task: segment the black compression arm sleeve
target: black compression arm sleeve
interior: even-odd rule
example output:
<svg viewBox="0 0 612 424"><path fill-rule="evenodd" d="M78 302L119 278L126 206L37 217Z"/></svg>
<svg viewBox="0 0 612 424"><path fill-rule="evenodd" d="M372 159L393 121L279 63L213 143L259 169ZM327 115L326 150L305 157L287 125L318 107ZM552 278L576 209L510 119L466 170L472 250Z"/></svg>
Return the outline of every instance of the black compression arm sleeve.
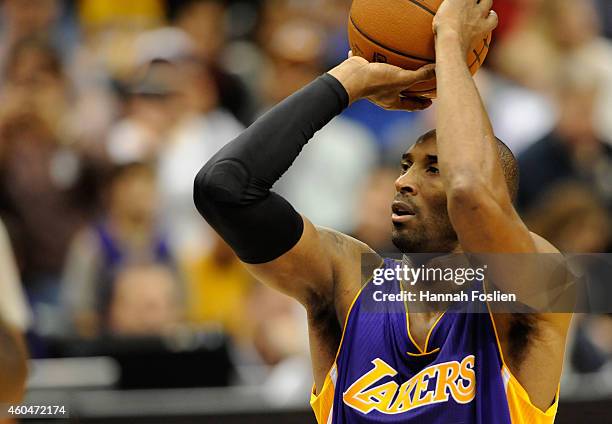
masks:
<svg viewBox="0 0 612 424"><path fill-rule="evenodd" d="M270 191L273 185L290 166L313 135L348 106L349 100L346 90L333 76L325 74L283 101L259 119L239 136L223 148L205 164L196 177L194 187L194 202L199 212L246 263L263 263L273 260L290 250L299 240L303 231L303 219L284 198Z"/></svg>

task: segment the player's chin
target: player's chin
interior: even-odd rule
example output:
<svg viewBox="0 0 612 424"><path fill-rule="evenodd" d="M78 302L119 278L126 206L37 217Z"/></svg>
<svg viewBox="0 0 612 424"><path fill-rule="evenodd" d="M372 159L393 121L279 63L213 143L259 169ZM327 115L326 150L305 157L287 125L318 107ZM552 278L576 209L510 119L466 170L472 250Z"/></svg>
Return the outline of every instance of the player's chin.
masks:
<svg viewBox="0 0 612 424"><path fill-rule="evenodd" d="M412 251L412 247L413 243L411 241L410 237L409 232L404 229L393 228L391 240L395 247L399 249L403 253Z"/></svg>
<svg viewBox="0 0 612 424"><path fill-rule="evenodd" d="M403 223L393 223L392 234L392 240L394 243L398 242L402 244L410 238L410 236L413 232L409 227Z"/></svg>

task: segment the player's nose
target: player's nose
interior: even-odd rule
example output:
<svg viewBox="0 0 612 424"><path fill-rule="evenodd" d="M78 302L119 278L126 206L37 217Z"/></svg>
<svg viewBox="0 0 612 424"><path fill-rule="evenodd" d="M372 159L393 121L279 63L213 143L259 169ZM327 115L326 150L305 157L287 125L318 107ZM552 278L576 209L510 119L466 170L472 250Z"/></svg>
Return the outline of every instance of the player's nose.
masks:
<svg viewBox="0 0 612 424"><path fill-rule="evenodd" d="M399 176L395 181L395 188L398 193L413 195L417 195L417 190L415 182L413 178L411 178L410 172L406 172Z"/></svg>

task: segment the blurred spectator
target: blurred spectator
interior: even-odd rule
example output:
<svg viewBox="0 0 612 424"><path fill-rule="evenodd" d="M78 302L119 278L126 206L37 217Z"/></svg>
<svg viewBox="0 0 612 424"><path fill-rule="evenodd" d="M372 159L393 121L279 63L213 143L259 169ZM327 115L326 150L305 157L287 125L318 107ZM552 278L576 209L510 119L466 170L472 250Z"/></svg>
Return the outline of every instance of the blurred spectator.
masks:
<svg viewBox="0 0 612 424"><path fill-rule="evenodd" d="M132 93L127 117L118 123L112 131L108 146L109 153L114 162L119 163L134 160L152 160L156 163L160 192L161 213L164 226L172 230L170 243L179 254L201 254L211 247L212 239L211 231L193 207L192 194L193 178L204 163L226 143L237 136L244 129L233 116L218 107L218 94L205 66L197 61L185 60L174 63L156 59L131 87Z"/></svg>
<svg viewBox="0 0 612 424"><path fill-rule="evenodd" d="M160 181L162 211L166 228L172 228L172 244L182 254L188 253L199 254L211 248L213 241L213 233L194 208L192 199L193 179L203 164L224 145L236 137L244 128L232 115L221 108L219 104L219 94L216 90L207 67L197 60L181 64L180 84L179 91L185 103L185 109L160 150L158 169Z"/></svg>
<svg viewBox="0 0 612 424"><path fill-rule="evenodd" d="M161 336L174 328L182 320L181 293L178 282L172 270L166 266L152 264L148 265L129 265L118 272L112 286L111 295L108 307L108 320L106 328L110 334L122 336Z"/></svg>
<svg viewBox="0 0 612 424"><path fill-rule="evenodd" d="M568 64L573 64L600 81L596 98L593 124L599 139L612 143L612 65L612 43L601 36L601 24L593 0L576 1L572 0L539 0L531 5L533 12L496 46L493 62L497 71L524 86L548 94L557 92L558 71L566 68Z"/></svg>
<svg viewBox="0 0 612 424"><path fill-rule="evenodd" d="M494 63L497 70L525 86L531 88L548 90L555 79L556 66L569 52L580 47L592 39L597 35L598 27L597 17L594 13L592 0L576 2L572 0L538 0L534 2L524 1L519 3L529 3L528 12L522 11L523 18L495 47ZM570 24L565 34L562 30L563 24ZM562 13L568 8L569 14ZM567 20L568 16L573 20Z"/></svg>
<svg viewBox="0 0 612 424"><path fill-rule="evenodd" d="M14 46L23 40L34 37L41 39L51 44L55 47L62 47L63 52L70 51L65 32L59 31L55 24L57 23L61 14L61 2L57 0L5 0L2 5L2 35L0 45L0 68L4 65L8 52L12 50Z"/></svg>
<svg viewBox="0 0 612 424"><path fill-rule="evenodd" d="M601 201L589 188L576 182L557 183L541 195L523 216L526 224L531 230L548 240L562 252L570 254L583 254L604 252L612 243L612 222L610 214ZM569 352L571 360L570 365L572 370L579 373L588 373L600 370L612 354L612 340L609 335L612 322L611 316L591 314L577 316L573 323L573 335ZM586 286L578 285L584 292L579 293L581 311L599 312L609 310L609 300L612 296L612 287L609 280L609 266L603 258L581 256L582 259L571 260L575 274L589 276L584 279Z"/></svg>
<svg viewBox="0 0 612 424"><path fill-rule="evenodd" d="M364 183L369 172L377 162L378 158L374 140L369 132L359 124L339 116L315 135L313 139L303 150L300 157L284 175L276 187L299 211L309 217L315 224L329 227L349 233L354 230L358 206L358 190ZM270 59L263 84L264 96L267 106L272 106L315 79L321 72L320 65L323 43L319 28L306 21L290 21L281 25L272 34L269 46Z"/></svg>
<svg viewBox="0 0 612 424"><path fill-rule="evenodd" d="M213 61L218 59L226 42L226 8L223 0L170 0L168 3L168 13L170 20L190 36L195 46L195 55L201 59L208 61Z"/></svg>
<svg viewBox="0 0 612 424"><path fill-rule="evenodd" d="M19 332L9 326L0 320L0 404L5 405L17 405L21 403L24 397L27 373L28 373L26 358L27 354L24 342ZM4 418L4 414L0 419L0 423L9 423L13 421Z"/></svg>
<svg viewBox="0 0 612 424"><path fill-rule="evenodd" d="M107 146L111 161L115 163L126 163L134 161L152 161L157 159L162 144L178 120L181 109L180 98L178 94L178 82L176 65L164 60L154 60L141 73L136 75L130 89L130 96L128 100L126 118L118 122L111 130Z"/></svg>
<svg viewBox="0 0 612 424"><path fill-rule="evenodd" d="M525 222L530 229L550 242L562 252L575 253L597 253L606 251L612 241L612 217L599 198L583 185L569 182L556 185L541 195L523 216Z"/></svg>
<svg viewBox="0 0 612 424"><path fill-rule="evenodd" d="M548 95L522 86L498 73L492 72L486 69L480 69L474 78L484 101L497 137L504 141L515 155L519 155L536 141L549 134L554 128L557 118L556 106Z"/></svg>
<svg viewBox="0 0 612 424"><path fill-rule="evenodd" d="M99 159L103 159L105 151L103 142L114 120L123 114L121 99L122 89L132 75L141 57L141 53L136 42L142 31L158 26L163 20L163 0L144 0L132 1L110 0L106 1L92 0L81 0L73 4L80 24L79 42L70 61L66 61L67 72L74 87L75 106L69 123L71 132L77 136L80 144L87 153Z"/></svg>
<svg viewBox="0 0 612 424"><path fill-rule="evenodd" d="M574 319L573 326L573 336L572 345L568 352L572 361L568 364L574 372L581 373L595 373L601 371L609 359L612 358L612 340L609 335L612 334L612 316L588 314L589 315L579 315Z"/></svg>
<svg viewBox="0 0 612 424"><path fill-rule="evenodd" d="M269 62L261 82L266 107L271 107L309 83L322 72L321 61L324 45L324 36L323 29L315 23L306 20L295 19L281 23L271 31L269 40L266 46L269 57Z"/></svg>
<svg viewBox="0 0 612 424"><path fill-rule="evenodd" d="M250 380L259 385L266 400L272 404L279 405L294 404L303 399L303 394L312 387L312 372L308 355L309 349L307 342L308 336L307 317L304 309L289 297L261 284L256 284L247 306L247 315L249 319L245 323L250 335L250 344L242 347L247 354L251 346L252 356L245 355L239 359L242 364L261 364L265 366L266 372L263 379ZM243 375L248 383L248 375Z"/></svg>
<svg viewBox="0 0 612 424"><path fill-rule="evenodd" d="M83 220L86 212L76 203L74 190L79 174L79 160L74 154L62 148L51 130L40 116L26 109L4 117L0 125L0 208L13 241L25 286L32 303L55 303L57 299L59 278L69 241Z"/></svg>
<svg viewBox="0 0 612 424"><path fill-rule="evenodd" d="M21 111L26 111L37 114L45 123L53 133L61 137L65 143L65 128L70 110L70 100L69 85L64 74L63 67L57 52L52 46L43 40L35 38L26 38L15 44L9 54L5 69L4 81L2 93L2 104L0 108L0 116L4 116Z"/></svg>
<svg viewBox="0 0 612 424"><path fill-rule="evenodd" d="M108 294L111 290L111 283L120 269L127 264L144 261L172 266L174 262L166 236L162 232L158 224L158 194L155 172L148 164L132 163L116 167L109 181L105 211L97 222L79 233L72 242L65 268L62 295L68 317L75 331L83 337L95 336L100 332L102 324L101 311L108 300Z"/></svg>
<svg viewBox="0 0 612 424"><path fill-rule="evenodd" d="M133 1L111 0L106 1L92 0L81 0L73 4L80 25L78 43L69 61L65 61L68 75L74 88L74 108L68 123L71 133L78 137L79 146L89 155L99 160L105 160L104 142L114 120L123 115L121 100L122 90L132 76L140 55L136 41L143 31L159 25L163 20L163 0L143 0Z"/></svg>
<svg viewBox="0 0 612 424"><path fill-rule="evenodd" d="M222 0L169 0L168 5L168 20L187 34L193 44L193 55L201 61L208 65L208 71L214 82L219 93L219 105L230 112L245 125L251 124L253 112L253 101L249 92L241 79L223 66L223 55L229 33L227 26L228 20L226 2Z"/></svg>
<svg viewBox="0 0 612 424"><path fill-rule="evenodd" d="M540 196L554 185L564 180L580 180L593 187L596 193L602 197L607 207L612 207L612 147L599 139L594 128L594 118L596 107L596 96L600 88L600 81L579 65L566 67L557 81L556 99L559 106L559 119L554 131L527 149L519 158L521 181L517 205L523 210L527 210Z"/></svg>
<svg viewBox="0 0 612 424"><path fill-rule="evenodd" d="M30 311L21 283L17 267L6 230L0 219L0 288L2 295L0 298L0 315L6 324L8 324L24 333L30 329L32 317Z"/></svg>
<svg viewBox="0 0 612 424"><path fill-rule="evenodd" d="M247 332L244 323L248 320L246 312L247 302L253 288L253 279L228 245L221 238L217 237L213 249L206 255L197 259L187 260L184 266L184 274L187 281L187 292L188 316L190 322L198 326L204 327L208 325L220 325L236 340L244 341Z"/></svg>
<svg viewBox="0 0 612 424"><path fill-rule="evenodd" d="M290 298L262 284L256 284L247 306L247 312L249 317L248 326L251 332L253 345L259 357L264 364L274 366L293 356L304 355L307 351L308 347L305 336L306 331L304 310Z"/></svg>

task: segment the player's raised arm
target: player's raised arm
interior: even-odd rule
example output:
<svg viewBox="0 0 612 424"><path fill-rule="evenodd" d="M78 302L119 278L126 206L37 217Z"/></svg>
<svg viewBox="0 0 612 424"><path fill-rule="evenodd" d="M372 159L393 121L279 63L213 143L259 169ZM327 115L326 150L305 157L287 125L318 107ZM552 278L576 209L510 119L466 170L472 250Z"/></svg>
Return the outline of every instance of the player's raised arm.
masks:
<svg viewBox="0 0 612 424"><path fill-rule="evenodd" d="M304 304L322 298L330 299L336 277L340 274L337 268L348 262L359 268L360 253L370 250L365 245L345 235L329 230L315 228L307 219L302 218L284 198L271 191L273 185L291 165L310 138L353 101L369 94L368 87L384 85L384 95L378 98L390 106L395 102L397 107L411 110L426 108L432 103L428 100L400 100L399 93L413 84L433 77L433 71L431 67L416 72L400 70L400 74L381 79L379 74L387 71L360 58L351 58L280 103L217 153L198 173L194 186L194 201L200 213L233 249L239 257L259 279L294 297Z"/></svg>
<svg viewBox="0 0 612 424"><path fill-rule="evenodd" d="M543 239L530 233L513 206L499 150L500 146L493 133L492 127L479 94L465 62L467 50L474 39L485 36L497 26L498 16L491 10L492 0L482 0L478 3L471 0L444 0L434 20L434 29L436 36L438 108L437 127L438 162L447 197L448 213L463 251L489 254L504 253L518 254L531 253L558 253L557 249ZM516 294L521 302L538 309L555 301L547 295L557 292L566 282L556 274L545 274L545 267L555 268L563 257L547 255L534 256L521 258L521 265L510 269L509 262L498 257L493 269L496 284L504 290ZM536 298L534 294L534 279L538 280L541 296ZM561 323L564 328L568 321L562 318ZM521 268L521 275L516 274Z"/></svg>
<svg viewBox="0 0 612 424"><path fill-rule="evenodd" d="M536 252L536 247L528 230L514 210L499 157L498 146L488 117L465 60L471 42L478 37L484 37L497 26L497 15L491 10L492 0L483 0L477 3L471 0L447 0L442 3L434 20L434 29L436 36L436 44L438 108L437 131L438 161L448 200L448 210L451 221L457 233L463 250L469 252Z"/></svg>

